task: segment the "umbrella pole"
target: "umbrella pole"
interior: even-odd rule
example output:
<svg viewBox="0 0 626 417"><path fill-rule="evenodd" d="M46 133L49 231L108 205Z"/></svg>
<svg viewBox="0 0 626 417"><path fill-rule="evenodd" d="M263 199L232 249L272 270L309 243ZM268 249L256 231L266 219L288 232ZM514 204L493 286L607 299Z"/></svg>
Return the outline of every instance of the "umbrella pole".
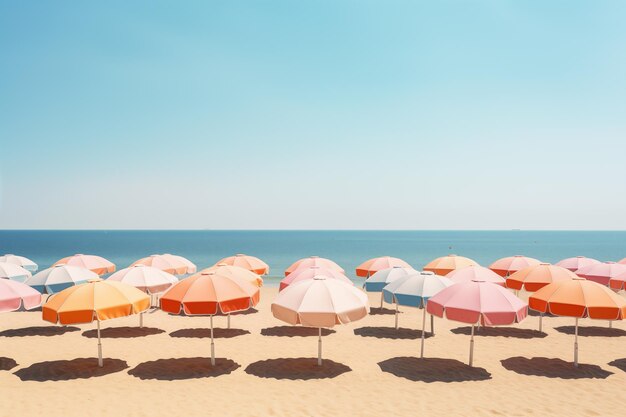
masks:
<svg viewBox="0 0 626 417"><path fill-rule="evenodd" d="M421 341L421 351L420 358L424 358L424 348L425 334L426 314L426 310L424 307L423 310L422 324ZM432 314L431 317L432 319Z"/></svg>
<svg viewBox="0 0 626 417"><path fill-rule="evenodd" d="M211 314L210 318L211 334L211 365L214 366L215 364L215 359L214 340L213 321L213 317Z"/></svg>
<svg viewBox="0 0 626 417"><path fill-rule="evenodd" d="M473 365L473 360L474 340L474 330L475 326L473 323L471 331L470 349L469 362L469 366L472 367Z"/></svg>
<svg viewBox="0 0 626 417"><path fill-rule="evenodd" d="M396 300L395 318L395 328L397 331L398 327L398 304Z"/></svg>
<svg viewBox="0 0 626 417"><path fill-rule="evenodd" d="M383 307L383 295L384 295L382 291L381 292L380 305L381 311Z"/></svg>
<svg viewBox="0 0 626 417"><path fill-rule="evenodd" d="M542 323L543 313L540 313L539 320L539 332L542 332Z"/></svg>
<svg viewBox="0 0 626 417"><path fill-rule="evenodd" d="M609 328L612 328L612 321L609 321Z"/></svg>
<svg viewBox="0 0 626 417"><path fill-rule="evenodd" d="M231 323L230 317L230 313L228 313L227 316L227 328L230 329Z"/></svg>
<svg viewBox="0 0 626 417"><path fill-rule="evenodd" d="M434 317L431 313L430 317L430 321L431 335L434 336Z"/></svg>
<svg viewBox="0 0 626 417"><path fill-rule="evenodd" d="M321 334L322 336L322 331L321 327L317 329L319 330L318 337L318 357L317 362L318 366L321 366L322 364L322 341Z"/></svg>
<svg viewBox="0 0 626 417"><path fill-rule="evenodd" d="M574 366L577 367L578 367L578 318L576 318L575 321L575 334L574 353Z"/></svg>
<svg viewBox="0 0 626 417"><path fill-rule="evenodd" d="M98 365L99 367L103 367L102 349L101 340L100 325L100 321L101 320L97 319L97 327L98 347Z"/></svg>
<svg viewBox="0 0 626 417"><path fill-rule="evenodd" d="M139 324L140 328L143 328L143 312L140 313Z"/></svg>

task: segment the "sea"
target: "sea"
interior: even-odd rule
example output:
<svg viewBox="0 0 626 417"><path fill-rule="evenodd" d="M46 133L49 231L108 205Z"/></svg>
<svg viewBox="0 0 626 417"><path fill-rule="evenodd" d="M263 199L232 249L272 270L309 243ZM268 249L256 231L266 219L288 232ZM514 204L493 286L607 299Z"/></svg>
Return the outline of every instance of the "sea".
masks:
<svg viewBox="0 0 626 417"><path fill-rule="evenodd" d="M240 253L259 257L271 266L270 274L265 280L266 286L276 286L283 276L286 268L298 259L314 255L331 259L343 267L348 275L356 282L355 267L369 258L388 255L403 259L419 270L432 259L449 254L466 256L485 266L502 257L514 255L525 255L550 263L569 257L583 255L603 261L617 261L626 257L626 231L527 231L523 230L495 231L327 231L230 230L143 230L139 231L121 230L0 230L0 255L8 253L25 256L38 263L40 270L49 266L61 258L78 253L103 256L116 264L118 269L128 266L136 260L152 254L169 253L184 256L196 264L199 269L211 266L224 257Z"/></svg>

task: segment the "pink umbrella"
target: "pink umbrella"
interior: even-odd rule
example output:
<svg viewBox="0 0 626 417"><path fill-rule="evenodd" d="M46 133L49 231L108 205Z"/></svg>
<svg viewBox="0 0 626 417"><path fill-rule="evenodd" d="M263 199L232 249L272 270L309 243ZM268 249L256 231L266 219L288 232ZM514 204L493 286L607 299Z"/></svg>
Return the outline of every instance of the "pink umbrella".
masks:
<svg viewBox="0 0 626 417"><path fill-rule="evenodd" d="M269 274L270 269L267 263L256 257L242 254L236 254L236 255L221 259L214 265L223 264L241 267L255 273L259 275L264 275Z"/></svg>
<svg viewBox="0 0 626 417"><path fill-rule="evenodd" d="M319 275L311 279L298 282L289 286L280 292L271 306L272 314L278 319L293 325L300 325L308 327L315 327L319 328L318 345L318 365L322 365L322 349L321 328L331 328L339 324L344 324L364 318L369 312L368 298L365 293L351 285L337 279L332 279Z"/></svg>
<svg viewBox="0 0 626 417"><path fill-rule="evenodd" d="M279 291L282 291L290 285L307 279L311 279L318 275L322 275L329 278L338 279L351 285L353 285L352 281L342 273L332 269L324 267L313 266L311 267L299 267L282 280L280 282Z"/></svg>
<svg viewBox="0 0 626 417"><path fill-rule="evenodd" d="M607 286L612 278L616 278L621 275L626 274L626 265L613 262L606 262L604 263L594 264L581 268L575 273L579 276L598 283Z"/></svg>
<svg viewBox="0 0 626 417"><path fill-rule="evenodd" d="M601 262L595 259L582 256L576 256L559 261L556 265L564 268L574 272L584 267L601 263Z"/></svg>
<svg viewBox="0 0 626 417"><path fill-rule="evenodd" d="M101 256L91 255L78 254L64 258L54 263L53 266L65 264L65 265L78 266L83 267L101 275L114 272L116 268L114 264Z"/></svg>
<svg viewBox="0 0 626 417"><path fill-rule="evenodd" d="M346 274L343 268L342 268L336 263L330 259L322 258L318 256L311 256L309 257L300 259L288 267L285 271L285 276L289 275L297 269L301 268L314 266L321 267L334 270L342 274Z"/></svg>
<svg viewBox="0 0 626 417"><path fill-rule="evenodd" d="M474 329L476 325L509 325L520 322L527 316L528 305L502 286L490 282L470 281L455 284L441 291L428 300L426 307L428 313L451 320L473 325L471 331L469 366L473 365Z"/></svg>
<svg viewBox="0 0 626 417"><path fill-rule="evenodd" d="M480 281L491 282L498 285L505 286L506 280L499 275L488 268L480 266L470 266L455 270L447 274L446 277L450 279L456 283L472 281Z"/></svg>
<svg viewBox="0 0 626 417"><path fill-rule="evenodd" d="M157 268L167 273L176 275L191 274L196 272L196 265L185 258L180 256L169 254L163 254L159 255L151 255L136 261L130 266L142 265Z"/></svg>
<svg viewBox="0 0 626 417"><path fill-rule="evenodd" d="M23 307L28 310L41 306L42 300L41 294L37 291L24 283L6 279L0 279L0 312L9 312L18 310Z"/></svg>
<svg viewBox="0 0 626 417"><path fill-rule="evenodd" d="M617 263L621 264L626 264L626 258L624 258Z"/></svg>
<svg viewBox="0 0 626 417"><path fill-rule="evenodd" d="M536 259L519 255L514 255L516 256L507 257L499 259L491 264L489 268L500 276L505 277L510 275L520 270L530 266L534 266L540 264L540 261Z"/></svg>
<svg viewBox="0 0 626 417"><path fill-rule="evenodd" d="M388 256L381 256L383 257L373 258L368 260L359 265L356 269L356 275L359 277L363 277L368 278L372 275L381 270L396 267L409 268L413 268L408 263L401 259Z"/></svg>

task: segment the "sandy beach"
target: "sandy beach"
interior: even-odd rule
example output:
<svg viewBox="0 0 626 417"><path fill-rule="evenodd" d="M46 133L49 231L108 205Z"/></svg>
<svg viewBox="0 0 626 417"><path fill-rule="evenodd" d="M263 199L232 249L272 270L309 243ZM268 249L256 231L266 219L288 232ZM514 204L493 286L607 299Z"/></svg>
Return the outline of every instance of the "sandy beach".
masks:
<svg viewBox="0 0 626 417"><path fill-rule="evenodd" d="M97 370L94 325L60 327L50 326L40 319L41 312L14 312L0 315L1 366L0 382L5 398L1 415L120 415L146 416L163 415L291 416L298 415L325 416L358 415L362 416L399 415L505 415L509 416L552 415L593 416L623 415L623 388L626 382L626 325L617 322L608 330L608 323L581 319L580 369L572 368L573 318L544 318L544 335L537 331L538 317L530 316L520 325L511 328L483 329L477 333L474 368L467 367L469 328L462 324L436 318L435 335L426 340L426 360L418 360L421 311L401 307L400 331L393 330L394 319L391 308L381 315L377 308L361 321L325 332L323 348L324 364L321 369L314 364L317 351L316 330L288 327L271 316L270 305L278 289L264 287L257 313L232 315L232 329L227 330L225 317L215 317L217 366L210 368L209 317L170 316L160 311L146 314L143 329L139 329L137 316L103 322L105 368ZM371 305L378 306L378 294L370 294Z"/></svg>

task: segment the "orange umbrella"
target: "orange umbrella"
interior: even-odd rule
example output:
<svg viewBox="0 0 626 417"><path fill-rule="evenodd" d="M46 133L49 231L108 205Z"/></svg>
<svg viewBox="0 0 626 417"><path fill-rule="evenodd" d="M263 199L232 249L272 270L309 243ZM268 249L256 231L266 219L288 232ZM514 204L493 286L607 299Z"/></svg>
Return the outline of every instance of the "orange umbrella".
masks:
<svg viewBox="0 0 626 417"><path fill-rule="evenodd" d="M539 265L541 262L536 259L519 255L514 255L516 256L507 257L499 259L491 264L489 268L500 276L505 277L510 275L524 268L531 266Z"/></svg>
<svg viewBox="0 0 626 417"><path fill-rule="evenodd" d="M408 263L401 259L388 256L382 256L384 257L373 258L366 261L359 265L356 269L356 276L368 278L372 275L380 270L387 269L395 267L408 268L412 268Z"/></svg>
<svg viewBox="0 0 626 417"><path fill-rule="evenodd" d="M219 263L219 264L213 266L202 270L201 273L212 272L218 275L222 275L230 277L235 276L243 279L253 284L258 287L261 287L263 284L263 278L259 275L253 272L241 267L228 265L228 264Z"/></svg>
<svg viewBox="0 0 626 417"><path fill-rule="evenodd" d="M135 261L131 266L142 265L154 267L171 274L178 275L188 274L196 272L196 266L184 257L170 254L161 254L159 255L152 255Z"/></svg>
<svg viewBox="0 0 626 417"><path fill-rule="evenodd" d="M431 261L424 268L424 270L434 272L435 274L444 276L453 271L457 269L462 268L469 266L478 266L479 264L475 261L469 258L463 257L452 254L447 256L441 257Z"/></svg>
<svg viewBox="0 0 626 417"><path fill-rule="evenodd" d="M102 257L94 255L75 254L75 255L64 258L54 263L53 266L65 264L65 265L78 266L83 267L101 275L114 272L116 268L113 263Z"/></svg>
<svg viewBox="0 0 626 417"><path fill-rule="evenodd" d="M210 271L193 275L180 281L164 293L160 300L160 306L163 311L174 314L183 313L188 316L199 315L209 315L211 328L211 364L215 366L215 356L213 332L213 316L219 312L229 315L228 319L230 320L230 313L247 310L257 304L260 298L260 291L259 287L242 278L234 276L227 276L219 274L214 271Z"/></svg>
<svg viewBox="0 0 626 417"><path fill-rule="evenodd" d="M322 258L318 256L311 256L309 257L300 259L287 268L284 273L285 277L289 275L297 269L300 268L317 267L331 269L336 271L342 274L346 274L343 268L342 268L336 263L330 259Z"/></svg>
<svg viewBox="0 0 626 417"><path fill-rule="evenodd" d="M228 265L241 267L253 272L259 275L269 274L270 269L268 265L260 259L255 257L242 254L237 254L234 256L224 258L217 262L215 265L222 263Z"/></svg>
<svg viewBox="0 0 626 417"><path fill-rule="evenodd" d="M51 296L42 308L42 316L43 320L64 325L97 322L98 348L98 366L103 367L101 340L100 335L100 321L133 315L139 313L140 315L150 307L150 298L143 292L129 285L112 281L96 280L73 286Z"/></svg>
<svg viewBox="0 0 626 417"><path fill-rule="evenodd" d="M578 277L573 279L555 282L545 286L529 297L529 308L544 313L550 313L556 315L576 318L575 325L574 366L578 367L578 318L585 318L612 320L622 320L626 315L626 300L604 286L595 282Z"/></svg>

